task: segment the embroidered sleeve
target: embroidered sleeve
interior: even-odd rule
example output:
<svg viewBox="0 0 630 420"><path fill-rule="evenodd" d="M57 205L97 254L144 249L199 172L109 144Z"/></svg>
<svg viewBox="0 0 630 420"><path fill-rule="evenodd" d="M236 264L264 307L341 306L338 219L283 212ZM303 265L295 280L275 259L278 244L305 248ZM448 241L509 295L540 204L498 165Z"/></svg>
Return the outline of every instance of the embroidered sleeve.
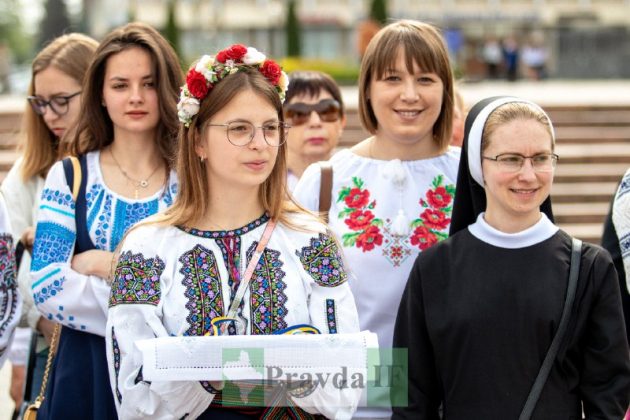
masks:
<svg viewBox="0 0 630 420"><path fill-rule="evenodd" d="M68 186L61 162L57 162L50 170L41 197L31 267L31 288L35 303L43 316L72 328L104 336L109 292L109 286L104 279L94 276L83 275L73 270L71 264L76 238L75 204Z"/></svg>
<svg viewBox="0 0 630 420"><path fill-rule="evenodd" d="M170 336L163 323L162 302L162 293L170 288L164 277L167 270L166 256L157 256L154 245L160 241L154 228L140 227L130 233L124 241L116 270L111 293L106 332L106 344L110 384L114 395L119 417L127 419L146 418L196 418L209 406L216 392L209 384L195 381L179 381L175 382L161 381L152 382L144 379L142 373L142 360L136 353L135 342L139 340ZM200 257L202 253L197 253L194 257Z"/></svg>
<svg viewBox="0 0 630 420"><path fill-rule="evenodd" d="M13 249L13 242L9 226L6 209L3 201L0 201L0 365L1 367L7 355L9 346L13 337L14 330L18 322L21 311L21 301L16 282L15 263Z"/></svg>
<svg viewBox="0 0 630 420"><path fill-rule="evenodd" d="M616 233L618 238L626 275L626 286L630 291L630 169L625 174L618 188L613 204L613 211L612 218Z"/></svg>
<svg viewBox="0 0 630 420"><path fill-rule="evenodd" d="M326 234L321 233L314 237L310 238L309 245L302 248L296 252L303 266L306 278L310 285L310 295L308 299L308 306L311 323L323 333L331 334L359 332L358 315L353 296L347 281L348 275L345 269L342 255L333 237ZM330 418L340 418L351 417L358 404L362 389L332 387L315 387L312 393L304 395L292 395L292 400L303 409L311 413L318 413Z"/></svg>

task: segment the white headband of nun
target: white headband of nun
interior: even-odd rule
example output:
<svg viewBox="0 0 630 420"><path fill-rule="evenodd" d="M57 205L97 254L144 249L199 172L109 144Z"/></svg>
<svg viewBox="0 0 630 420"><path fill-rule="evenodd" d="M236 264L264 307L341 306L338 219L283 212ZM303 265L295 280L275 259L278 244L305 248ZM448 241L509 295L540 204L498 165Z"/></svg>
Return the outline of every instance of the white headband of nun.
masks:
<svg viewBox="0 0 630 420"><path fill-rule="evenodd" d="M482 186L484 185L482 169L481 150L481 141L484 127L489 115L496 109L504 104L516 102L528 104L542 112L548 118L553 143L555 143L555 133L549 117L541 107L534 103L526 100L515 97L501 97L485 106L478 114L475 118L468 135L467 154L470 173L474 180Z"/></svg>

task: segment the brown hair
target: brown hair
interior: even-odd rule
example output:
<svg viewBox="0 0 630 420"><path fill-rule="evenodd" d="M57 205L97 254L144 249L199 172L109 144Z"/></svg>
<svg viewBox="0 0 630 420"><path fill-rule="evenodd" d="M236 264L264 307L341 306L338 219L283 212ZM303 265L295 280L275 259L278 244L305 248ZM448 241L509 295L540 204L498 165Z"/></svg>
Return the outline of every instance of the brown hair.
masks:
<svg viewBox="0 0 630 420"><path fill-rule="evenodd" d="M36 95L34 81L38 73L52 66L77 81L81 85L94 53L97 48L98 44L95 40L85 35L77 33L72 33L56 38L37 54L32 63L31 70L31 81L28 88L28 96ZM58 139L48 128L42 116L35 113L28 103L24 112L20 148L23 152L23 161L21 171L22 180L26 181L35 176L45 177L53 163L63 156L66 150L58 145L65 139Z"/></svg>
<svg viewBox="0 0 630 420"><path fill-rule="evenodd" d="M395 60L400 50L404 53L407 70L412 73L414 63L418 65L422 71L436 73L443 83L443 98L441 112L433 128L434 139L442 149L446 147L450 140L452 127L453 109L453 78L447 50L442 37L437 28L429 24L411 20L403 20L389 24L379 31L370 42L361 63L359 79L359 115L364 128L374 135L378 128L378 123L367 95L372 80L381 78Z"/></svg>
<svg viewBox="0 0 630 420"><path fill-rule="evenodd" d="M489 138L495 131L498 127L502 125L518 119L527 120L533 120L539 122L545 127L551 138L551 146L552 152L555 148L555 137L550 119L542 109L532 104L524 102L510 102L497 107L487 118L483 131L481 142L481 152L485 151L489 146L490 142Z"/></svg>
<svg viewBox="0 0 630 420"><path fill-rule="evenodd" d="M344 116L344 106L342 96L339 87L333 78L329 75L325 73L317 71L294 71L289 76L290 82L284 103L288 105L293 97L303 95L314 97L318 96L323 91L327 92L341 105L341 116Z"/></svg>
<svg viewBox="0 0 630 420"><path fill-rule="evenodd" d="M149 53L152 60L160 113L160 117L157 129L156 143L169 168L173 166L177 132L179 126L176 107L179 94L179 87L183 82L183 77L177 56L170 44L153 28L148 25L136 22L115 29L106 36L99 46L94 59L86 75L83 94L83 107L71 153L78 155L103 148L113 142L113 124L106 109L102 105L102 94L107 61L112 56L130 48L141 48Z"/></svg>
<svg viewBox="0 0 630 420"><path fill-rule="evenodd" d="M196 222L206 213L209 205L208 196L209 184L204 166L195 150L196 142L205 135L206 123L239 93L248 90L262 97L275 108L279 121L284 122L282 104L277 91L261 73L255 69L241 67L238 72L227 76L214 86L210 93L201 102L199 112L192 119L189 127L180 126L176 167L179 181L178 192L174 203L157 222L175 225L184 225ZM280 146L274 167L270 175L259 188L259 200L272 219L291 225L286 216L286 211L299 211L299 207L286 197L286 179L287 167L285 142Z"/></svg>

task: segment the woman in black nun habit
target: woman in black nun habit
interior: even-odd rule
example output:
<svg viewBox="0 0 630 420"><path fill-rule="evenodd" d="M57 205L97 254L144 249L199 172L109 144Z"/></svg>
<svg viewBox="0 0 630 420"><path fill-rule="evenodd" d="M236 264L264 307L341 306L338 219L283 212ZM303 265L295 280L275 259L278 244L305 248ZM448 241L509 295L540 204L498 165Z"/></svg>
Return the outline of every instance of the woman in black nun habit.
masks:
<svg viewBox="0 0 630 420"><path fill-rule="evenodd" d="M547 115L538 105L513 97L494 97L478 102L468 115L456 190L450 237L419 255L410 276L400 305L395 329L394 346L408 349L408 405L394 408L393 418L438 419L441 415L446 419L506 419L529 418L523 411L526 404L533 409L532 419L581 419L583 414L589 419L622 419L630 400L630 361L616 273L609 254L598 246L586 243L576 248L577 280L573 302L566 305L571 261L572 237L554 225L549 196L557 160L553 127ZM528 397L560 324L565 305L566 331L557 338L557 354L550 358L548 377L539 379L539 398Z"/></svg>

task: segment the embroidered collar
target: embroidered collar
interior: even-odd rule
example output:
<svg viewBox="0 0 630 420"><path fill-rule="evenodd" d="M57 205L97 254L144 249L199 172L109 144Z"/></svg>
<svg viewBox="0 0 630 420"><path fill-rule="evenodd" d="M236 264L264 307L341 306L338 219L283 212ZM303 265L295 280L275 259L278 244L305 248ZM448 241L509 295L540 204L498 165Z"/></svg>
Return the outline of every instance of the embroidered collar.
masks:
<svg viewBox="0 0 630 420"><path fill-rule="evenodd" d="M473 236L491 245L502 248L513 249L523 248L537 244L548 239L560 229L553 224L545 214L541 212L541 218L536 224L529 228L517 233L505 233L498 230L488 224L483 217L485 213L483 211L478 217L475 223L469 226L468 229Z"/></svg>
<svg viewBox="0 0 630 420"><path fill-rule="evenodd" d="M184 226L177 226L178 229L195 236L206 238L219 238L240 236L255 229L268 221L271 217L266 213L262 215L262 216L246 225L236 229L232 230L213 231L203 230L193 228Z"/></svg>

